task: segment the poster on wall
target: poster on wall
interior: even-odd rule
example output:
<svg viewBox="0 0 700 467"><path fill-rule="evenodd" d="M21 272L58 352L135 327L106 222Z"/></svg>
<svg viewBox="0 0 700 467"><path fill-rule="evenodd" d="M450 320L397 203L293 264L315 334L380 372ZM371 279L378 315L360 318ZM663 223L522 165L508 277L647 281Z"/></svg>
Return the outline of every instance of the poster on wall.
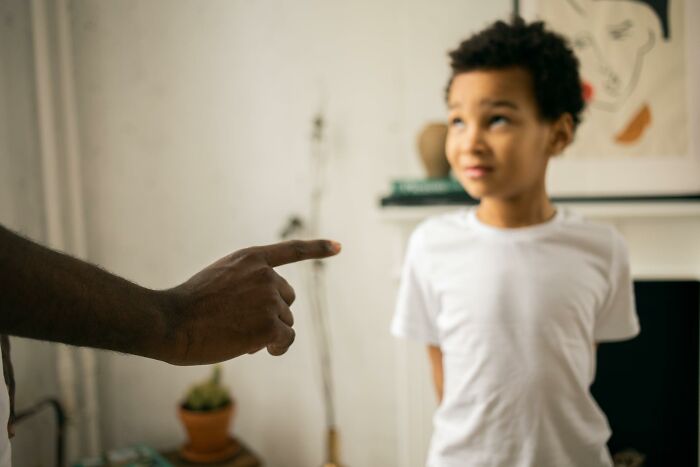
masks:
<svg viewBox="0 0 700 467"><path fill-rule="evenodd" d="M563 155L552 162L549 177L549 184L555 196L604 197L691 195L700 195L700 91L691 84L700 82L700 35L690 19L700 17L700 2L684 0L520 0L520 12L527 20L542 19L549 28L565 36L579 59L586 109L574 143Z"/></svg>

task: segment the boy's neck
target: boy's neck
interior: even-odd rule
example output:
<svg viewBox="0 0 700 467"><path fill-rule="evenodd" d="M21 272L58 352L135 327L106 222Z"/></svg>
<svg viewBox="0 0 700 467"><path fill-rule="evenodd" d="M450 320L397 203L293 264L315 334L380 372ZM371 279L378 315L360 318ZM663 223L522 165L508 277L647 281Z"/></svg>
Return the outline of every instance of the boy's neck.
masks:
<svg viewBox="0 0 700 467"><path fill-rule="evenodd" d="M514 228L531 226L543 223L553 218L556 213L556 209L549 199L545 191L543 190L539 192L529 195L508 199L484 197L481 201L476 213L479 220L488 225L501 228Z"/></svg>

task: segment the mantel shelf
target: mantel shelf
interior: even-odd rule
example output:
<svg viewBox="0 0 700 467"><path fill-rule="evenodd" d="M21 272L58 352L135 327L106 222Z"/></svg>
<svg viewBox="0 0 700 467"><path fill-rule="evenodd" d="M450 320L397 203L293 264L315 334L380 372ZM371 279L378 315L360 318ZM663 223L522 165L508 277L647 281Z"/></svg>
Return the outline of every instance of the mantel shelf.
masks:
<svg viewBox="0 0 700 467"><path fill-rule="evenodd" d="M649 201L637 202L633 201L615 202L589 202L585 201L567 202L556 202L557 206L565 207L590 218L607 219L651 219L656 218L660 219L679 218L700 218L700 201L695 199L690 201ZM459 209L460 205L448 204L440 205L406 206L385 206L380 208L380 216L383 221L403 223L417 222L429 216L452 211Z"/></svg>

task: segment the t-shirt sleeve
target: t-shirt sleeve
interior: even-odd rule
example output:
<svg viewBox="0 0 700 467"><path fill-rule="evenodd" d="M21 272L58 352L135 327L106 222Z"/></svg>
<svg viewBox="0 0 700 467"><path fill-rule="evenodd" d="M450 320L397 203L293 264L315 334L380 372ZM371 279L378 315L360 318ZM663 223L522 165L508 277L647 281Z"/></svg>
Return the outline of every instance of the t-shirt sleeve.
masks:
<svg viewBox="0 0 700 467"><path fill-rule="evenodd" d="M597 342L626 340L636 336L641 331L636 310L629 259L626 245L621 235L613 230L611 265L609 277L610 283L609 293L604 305L596 317L594 336Z"/></svg>
<svg viewBox="0 0 700 467"><path fill-rule="evenodd" d="M427 266L422 257L421 233L416 229L409 241L402 270L394 317L391 326L391 332L394 336L407 338L434 345L439 345L439 338L435 318L437 311L437 302L429 284L425 279L425 270Z"/></svg>

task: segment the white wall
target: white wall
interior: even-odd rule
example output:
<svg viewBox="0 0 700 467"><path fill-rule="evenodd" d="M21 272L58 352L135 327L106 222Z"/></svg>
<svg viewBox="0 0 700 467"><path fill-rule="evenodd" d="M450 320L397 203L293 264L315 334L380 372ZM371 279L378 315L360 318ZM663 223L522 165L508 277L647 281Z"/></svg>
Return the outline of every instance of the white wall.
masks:
<svg viewBox="0 0 700 467"><path fill-rule="evenodd" d="M328 122L329 187L322 211L323 235L343 241L344 254L328 262L330 310L339 416L344 461L355 466L393 466L397 461L394 343L387 332L394 301L391 248L394 237L378 213L377 202L392 177L421 174L413 146L416 133L425 121L443 116L443 89L448 72L446 51L471 32L509 11L510 0L488 2L371 0L337 1L121 1L103 2L73 0L71 5L90 259L123 276L152 287L170 287L219 256L248 245L273 242L290 213L307 214L311 118L321 108ZM299 291L296 311L298 341L282 359L261 354L228 362L225 377L240 405L234 431L264 456L270 466L317 466L322 459L322 412L314 349L299 266L288 266L280 270ZM99 362L105 447L144 441L162 449L180 443L184 437L175 416L175 406L188 385L208 372L208 368L179 368L138 358L103 353Z"/></svg>

